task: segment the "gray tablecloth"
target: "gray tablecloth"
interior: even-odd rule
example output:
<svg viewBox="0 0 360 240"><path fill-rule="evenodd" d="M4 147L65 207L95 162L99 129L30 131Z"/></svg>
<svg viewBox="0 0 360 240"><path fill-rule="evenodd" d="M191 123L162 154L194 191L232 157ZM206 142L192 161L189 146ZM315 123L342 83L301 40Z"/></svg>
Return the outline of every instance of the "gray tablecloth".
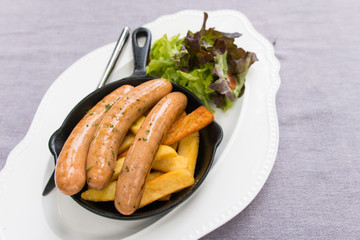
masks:
<svg viewBox="0 0 360 240"><path fill-rule="evenodd" d="M275 45L276 54L281 63L281 86L277 96L277 106L280 129L280 139L277 160L267 183L252 203L232 220L205 236L204 239L360 239L360 94L360 63L360 1L242 1L238 0L154 1L82 1L0 0L0 7L0 137L0 169L5 165L8 154L25 135L43 95L56 78L75 61L87 53L114 40L126 24L132 29L156 19L159 15L169 14L185 9L200 9L205 10L232 9L240 11L247 15L257 30Z"/></svg>

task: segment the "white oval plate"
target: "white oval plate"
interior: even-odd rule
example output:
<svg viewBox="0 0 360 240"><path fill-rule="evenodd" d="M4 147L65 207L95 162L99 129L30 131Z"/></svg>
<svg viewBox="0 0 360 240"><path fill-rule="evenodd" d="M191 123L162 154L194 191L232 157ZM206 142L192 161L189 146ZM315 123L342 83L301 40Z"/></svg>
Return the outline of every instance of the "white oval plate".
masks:
<svg viewBox="0 0 360 240"><path fill-rule="evenodd" d="M132 239L162 239L164 235L173 239L198 239L226 222L242 211L254 198L263 186L272 168L276 157L279 133L275 104L275 96L280 84L279 70L280 66L274 55L274 50L271 44L255 30L247 18L239 12L227 10L209 12L208 26L226 32L239 32L244 35L235 41L237 45L256 53L259 60L251 68L248 74L245 94L226 114L217 109L215 119L224 129L224 138L217 152L214 165L203 184L193 196L171 212L161 217L132 221L120 221L100 217L82 208L70 198L61 194L56 189L43 198L41 193L54 167L53 160L48 149L48 140L51 135L60 125L70 110L84 97L96 88L115 43L104 46L83 57L66 70L51 86L41 101L27 135L13 150L8 157L5 168L0 172L0 236L5 239L36 239L117 239L121 238ZM153 40L159 39L165 32L170 37L179 33L184 36L188 29L196 31L201 28L204 12L188 10L161 17L154 22L144 25L152 31ZM130 75L133 69L131 46L127 44L110 81Z"/></svg>

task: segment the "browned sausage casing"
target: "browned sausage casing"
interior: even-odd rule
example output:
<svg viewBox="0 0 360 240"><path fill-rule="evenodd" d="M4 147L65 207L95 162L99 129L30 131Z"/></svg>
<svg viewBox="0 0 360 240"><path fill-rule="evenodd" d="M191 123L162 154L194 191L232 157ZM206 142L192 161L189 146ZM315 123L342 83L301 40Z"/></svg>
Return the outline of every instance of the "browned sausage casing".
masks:
<svg viewBox="0 0 360 240"><path fill-rule="evenodd" d="M134 88L126 97L119 100L107 113L103 119L98 130L95 135L95 138L90 145L86 166L88 170L87 175L87 182L90 188L99 190L105 187L112 176L119 147L128 130L135 120L145 113L150 108L155 105L158 101L166 95L172 90L172 86L170 82L164 79L156 79L144 83Z"/></svg>
<svg viewBox="0 0 360 240"><path fill-rule="evenodd" d="M114 204L117 210L124 215L130 215L136 211L140 203L144 190L146 178L150 170L155 155L163 137L178 115L179 115L184 111L187 104L187 99L185 95L179 92L173 92L164 97L150 112L143 123L132 144L125 158L122 169L118 178Z"/></svg>
<svg viewBox="0 0 360 240"><path fill-rule="evenodd" d="M55 182L58 189L63 193L67 195L72 195L77 193L84 187L86 180L86 170L85 168L87 155L90 144L99 125L104 115L110 106L133 89L133 87L129 85L125 85L115 90L94 106L82 119L75 127L67 139L58 158L55 173Z"/></svg>

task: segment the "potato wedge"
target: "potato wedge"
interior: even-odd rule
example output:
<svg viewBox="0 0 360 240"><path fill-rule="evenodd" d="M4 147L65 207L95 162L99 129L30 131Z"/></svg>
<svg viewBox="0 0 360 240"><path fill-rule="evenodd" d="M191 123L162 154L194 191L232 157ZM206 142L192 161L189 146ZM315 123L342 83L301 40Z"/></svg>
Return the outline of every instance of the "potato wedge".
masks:
<svg viewBox="0 0 360 240"><path fill-rule="evenodd" d="M199 140L200 136L198 131L197 131L179 141L178 152L179 155L187 158L188 160L187 167L186 167L189 171L191 173L194 175L199 148Z"/></svg>
<svg viewBox="0 0 360 240"><path fill-rule="evenodd" d="M127 152L128 154L128 149L122 153L119 155L118 154L118 158L121 158L126 157Z"/></svg>
<svg viewBox="0 0 360 240"><path fill-rule="evenodd" d="M112 181L114 182L110 182L105 188L101 190L89 189L85 191L81 194L81 198L85 200L97 202L110 201L114 201L116 188L116 181Z"/></svg>
<svg viewBox="0 0 360 240"><path fill-rule="evenodd" d="M142 116L136 120L130 128L130 131L134 134L136 135L145 119L145 116Z"/></svg>
<svg viewBox="0 0 360 240"><path fill-rule="evenodd" d="M151 180L162 175L163 174L165 173L160 171L159 171L156 171L149 173L147 177L146 182Z"/></svg>
<svg viewBox="0 0 360 240"><path fill-rule="evenodd" d="M176 121L186 116L187 115L185 111L182 113L182 114L177 117L175 121Z"/></svg>
<svg viewBox="0 0 360 240"><path fill-rule="evenodd" d="M157 161L161 159L170 158L178 156L177 152L172 148L172 147L164 145L160 145L155 156L154 161Z"/></svg>
<svg viewBox="0 0 360 240"><path fill-rule="evenodd" d="M153 172L152 172L148 174L146 182L150 181L151 180L164 174L164 172L159 171L155 171ZM160 201L168 201L170 199L171 195L170 193L169 195L167 195L157 200Z"/></svg>
<svg viewBox="0 0 360 240"><path fill-rule="evenodd" d="M171 197L171 194L169 194L167 195L162 197L156 200L159 201L169 201Z"/></svg>
<svg viewBox="0 0 360 240"><path fill-rule="evenodd" d="M172 147L176 152L178 147L179 142L176 142L170 145L170 147Z"/></svg>
<svg viewBox="0 0 360 240"><path fill-rule="evenodd" d="M124 152L129 148L135 137L135 135L133 133L129 132L124 138L119 148L118 153L119 154L120 154Z"/></svg>
<svg viewBox="0 0 360 240"><path fill-rule="evenodd" d="M114 167L114 172L110 180L111 181L115 181L118 177L120 173L123 163L125 159L125 157L121 157L123 158L119 158L116 162L115 169Z"/></svg>
<svg viewBox="0 0 360 240"><path fill-rule="evenodd" d="M176 150L169 146L164 145L160 145L158 150L155 156L155 160L161 159L168 158L176 157L178 155L176 151ZM119 157L119 158L126 157L126 156L128 149L127 150L120 154Z"/></svg>
<svg viewBox="0 0 360 240"><path fill-rule="evenodd" d="M205 106L201 106L186 116L180 119L173 124L170 128L168 132L163 140L162 144L166 145L170 145L178 141L194 132L198 131L205 127L209 124L214 120L214 116L211 111L209 111Z"/></svg>
<svg viewBox="0 0 360 240"><path fill-rule="evenodd" d="M139 208L143 207L167 195L185 188L190 186L194 184L194 178L188 170L184 169L178 169L164 174L147 182L145 186L144 192Z"/></svg>
<svg viewBox="0 0 360 240"><path fill-rule="evenodd" d="M188 163L188 159L186 157L178 155L178 156L170 158L167 158L159 159L153 162L152 169L164 172L169 172L174 170L183 168L187 168Z"/></svg>

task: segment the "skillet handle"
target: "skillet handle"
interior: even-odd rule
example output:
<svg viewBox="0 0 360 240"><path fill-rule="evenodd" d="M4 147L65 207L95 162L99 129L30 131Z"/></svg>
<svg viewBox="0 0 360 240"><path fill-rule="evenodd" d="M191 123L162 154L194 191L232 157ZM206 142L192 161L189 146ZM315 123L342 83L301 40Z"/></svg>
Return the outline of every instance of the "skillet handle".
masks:
<svg viewBox="0 0 360 240"><path fill-rule="evenodd" d="M149 52L150 54L151 40L151 32L146 28L141 27L136 29L135 29L132 34L132 43L134 59L134 72L132 76L145 76L146 74L146 68ZM141 37L145 37L145 43L141 48L139 45L137 40Z"/></svg>

